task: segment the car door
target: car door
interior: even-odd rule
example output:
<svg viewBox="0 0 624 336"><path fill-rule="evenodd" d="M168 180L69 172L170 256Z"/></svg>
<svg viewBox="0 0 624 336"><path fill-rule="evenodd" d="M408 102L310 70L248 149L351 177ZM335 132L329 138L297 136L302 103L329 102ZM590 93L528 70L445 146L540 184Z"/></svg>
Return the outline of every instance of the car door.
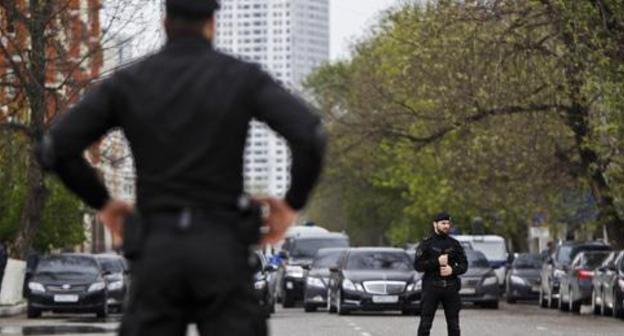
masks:
<svg viewBox="0 0 624 336"><path fill-rule="evenodd" d="M616 260L611 264L610 264L605 273L605 281L604 292L605 304L608 306L612 306L615 301L613 295L615 286L618 286L618 275L622 266L624 262L624 251L621 251L618 256Z"/></svg>

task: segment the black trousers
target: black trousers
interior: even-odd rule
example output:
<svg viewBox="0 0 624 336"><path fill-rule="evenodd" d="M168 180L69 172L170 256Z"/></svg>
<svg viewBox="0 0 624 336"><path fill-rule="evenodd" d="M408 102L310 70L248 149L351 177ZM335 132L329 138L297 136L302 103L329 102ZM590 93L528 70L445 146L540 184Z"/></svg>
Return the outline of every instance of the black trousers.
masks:
<svg viewBox="0 0 624 336"><path fill-rule="evenodd" d="M255 295L253 285L253 272L249 263L249 253L248 242L241 238L238 228L242 220L240 214L233 214L195 218L183 218L183 225L179 225L179 216L149 217L142 219L142 223L147 229L139 254L131 263L131 286L129 302L122 320L119 336L185 336L188 323L197 324L201 336L239 335L260 336L267 335L266 318Z"/></svg>
<svg viewBox="0 0 624 336"><path fill-rule="evenodd" d="M418 330L418 336L429 336L432 325L438 305L441 303L445 314L448 333L449 336L460 336L459 313L461 306L461 301L459 293L459 284L454 284L444 287L426 283L423 287L423 291L421 303L421 318Z"/></svg>

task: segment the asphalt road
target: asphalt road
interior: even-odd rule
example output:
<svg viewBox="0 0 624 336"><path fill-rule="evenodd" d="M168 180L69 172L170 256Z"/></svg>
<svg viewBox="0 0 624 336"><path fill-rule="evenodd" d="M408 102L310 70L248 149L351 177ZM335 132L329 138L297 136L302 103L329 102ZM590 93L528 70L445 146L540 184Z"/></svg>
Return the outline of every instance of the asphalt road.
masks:
<svg viewBox="0 0 624 336"><path fill-rule="evenodd" d="M624 336L624 320L589 315L587 309L579 316L552 310L541 309L534 305L524 304L511 305L501 304L500 310L487 310L468 307L461 312L462 335L495 336L529 336L533 335L542 336L558 335L575 336ZM300 308L280 310L269 320L271 335L276 336L388 336L415 336L419 320L419 316L401 316L398 312L378 313L357 313L347 316L330 315L325 312L306 313ZM42 319L29 320L22 316L0 319L0 336L25 335L77 335L110 336L114 335L119 322L119 316L113 316L105 320L101 320L88 316L54 315L45 315ZM441 336L446 334L443 312L439 309L431 336ZM189 336L196 335L191 329Z"/></svg>

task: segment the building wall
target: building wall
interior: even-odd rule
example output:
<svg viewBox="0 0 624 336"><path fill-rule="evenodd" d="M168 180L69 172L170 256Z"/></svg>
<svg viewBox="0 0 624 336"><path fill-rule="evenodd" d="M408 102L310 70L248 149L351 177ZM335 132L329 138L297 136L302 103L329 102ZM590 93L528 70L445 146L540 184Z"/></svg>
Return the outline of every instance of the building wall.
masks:
<svg viewBox="0 0 624 336"><path fill-rule="evenodd" d="M294 92L301 94L303 81L316 68L329 59L329 0L223 0L217 16L217 32L214 44L218 50L237 56L243 60L256 63L273 76L275 80ZM283 197L290 184L290 152L284 141L263 123L252 121L244 157L245 191L254 194L266 194Z"/></svg>

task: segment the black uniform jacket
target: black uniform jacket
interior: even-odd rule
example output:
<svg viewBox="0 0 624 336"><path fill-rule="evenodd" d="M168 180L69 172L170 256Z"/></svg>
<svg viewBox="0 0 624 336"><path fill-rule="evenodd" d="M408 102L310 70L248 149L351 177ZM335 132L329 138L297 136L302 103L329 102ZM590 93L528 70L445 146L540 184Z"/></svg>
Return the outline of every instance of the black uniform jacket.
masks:
<svg viewBox="0 0 624 336"><path fill-rule="evenodd" d="M255 65L243 62L214 50L210 41L199 36L174 38L160 51L117 72L97 85L77 104L54 124L41 145L41 160L45 167L55 171L67 186L94 208L101 208L109 198L107 190L83 156L83 151L113 128L121 128L128 139L134 156L137 174L137 206L142 211L155 211L193 207L209 207L221 204L235 203L243 191L243 156L250 120L254 119L264 122L286 139L292 152L291 185L285 199L294 210L303 208L320 173L326 140L320 118L301 101L283 88Z"/></svg>
<svg viewBox="0 0 624 336"><path fill-rule="evenodd" d="M457 240L447 235L432 234L421 241L416 251L414 268L420 272L424 272L423 283L441 282L443 280L449 281L450 280L457 281L459 275L463 274L467 271L468 267L466 256L463 248ZM438 259L442 254L448 254L449 259L448 263L453 269L451 276L442 277L440 273L440 265Z"/></svg>

